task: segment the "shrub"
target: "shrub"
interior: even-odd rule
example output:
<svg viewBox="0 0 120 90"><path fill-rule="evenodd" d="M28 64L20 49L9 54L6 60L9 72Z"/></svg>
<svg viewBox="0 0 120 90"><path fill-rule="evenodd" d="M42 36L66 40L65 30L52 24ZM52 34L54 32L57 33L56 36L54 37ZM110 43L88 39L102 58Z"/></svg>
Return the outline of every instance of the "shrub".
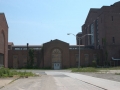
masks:
<svg viewBox="0 0 120 90"><path fill-rule="evenodd" d="M14 77L12 76L16 75L20 77L24 77L33 76L35 75L31 72L25 72L27 71L23 72L18 71L20 72L18 72L14 70L10 70L7 68L0 68L0 77Z"/></svg>
<svg viewBox="0 0 120 90"><path fill-rule="evenodd" d="M92 62L92 66L95 67L97 67L97 63L94 59Z"/></svg>

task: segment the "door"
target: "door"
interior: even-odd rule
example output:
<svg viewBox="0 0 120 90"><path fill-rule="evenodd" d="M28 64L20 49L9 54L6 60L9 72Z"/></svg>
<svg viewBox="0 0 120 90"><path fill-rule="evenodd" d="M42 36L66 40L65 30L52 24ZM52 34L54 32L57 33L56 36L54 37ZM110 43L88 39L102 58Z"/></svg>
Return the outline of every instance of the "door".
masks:
<svg viewBox="0 0 120 90"><path fill-rule="evenodd" d="M60 68L60 63L54 63L54 70L59 70Z"/></svg>
<svg viewBox="0 0 120 90"><path fill-rule="evenodd" d="M61 69L61 60L62 62L61 57L62 55L61 50L60 50L56 48L56 50L55 48L52 52L52 68L55 69Z"/></svg>

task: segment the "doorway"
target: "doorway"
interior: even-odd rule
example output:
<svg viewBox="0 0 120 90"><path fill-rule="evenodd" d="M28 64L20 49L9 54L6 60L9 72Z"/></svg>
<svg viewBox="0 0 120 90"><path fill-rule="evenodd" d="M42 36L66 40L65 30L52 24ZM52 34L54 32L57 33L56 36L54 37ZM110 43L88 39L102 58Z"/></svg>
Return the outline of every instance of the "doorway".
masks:
<svg viewBox="0 0 120 90"><path fill-rule="evenodd" d="M52 52L52 68L56 70L61 69L61 57L62 55L60 50L58 49L54 49Z"/></svg>

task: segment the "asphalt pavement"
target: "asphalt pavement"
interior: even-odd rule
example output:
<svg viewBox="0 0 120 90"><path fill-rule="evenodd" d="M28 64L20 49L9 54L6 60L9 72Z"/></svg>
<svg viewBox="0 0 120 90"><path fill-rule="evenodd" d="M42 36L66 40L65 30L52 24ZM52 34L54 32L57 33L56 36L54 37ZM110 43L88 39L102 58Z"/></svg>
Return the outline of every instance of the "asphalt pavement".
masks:
<svg viewBox="0 0 120 90"><path fill-rule="evenodd" d="M0 90L120 90L120 82L104 79L90 76L76 73L71 73L70 71L64 70L46 70L48 71L40 70L34 70L31 72L33 72L40 75L39 77L33 77L25 78L21 78L7 85L3 88Z"/></svg>

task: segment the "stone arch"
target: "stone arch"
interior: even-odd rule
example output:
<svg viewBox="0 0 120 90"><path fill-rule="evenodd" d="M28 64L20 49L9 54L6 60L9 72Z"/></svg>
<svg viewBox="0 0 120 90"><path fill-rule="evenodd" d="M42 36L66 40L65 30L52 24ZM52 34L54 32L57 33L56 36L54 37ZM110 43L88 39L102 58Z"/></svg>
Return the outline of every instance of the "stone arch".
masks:
<svg viewBox="0 0 120 90"><path fill-rule="evenodd" d="M52 50L52 68L55 69L60 69L61 67L62 57L62 53L60 49L56 48Z"/></svg>

